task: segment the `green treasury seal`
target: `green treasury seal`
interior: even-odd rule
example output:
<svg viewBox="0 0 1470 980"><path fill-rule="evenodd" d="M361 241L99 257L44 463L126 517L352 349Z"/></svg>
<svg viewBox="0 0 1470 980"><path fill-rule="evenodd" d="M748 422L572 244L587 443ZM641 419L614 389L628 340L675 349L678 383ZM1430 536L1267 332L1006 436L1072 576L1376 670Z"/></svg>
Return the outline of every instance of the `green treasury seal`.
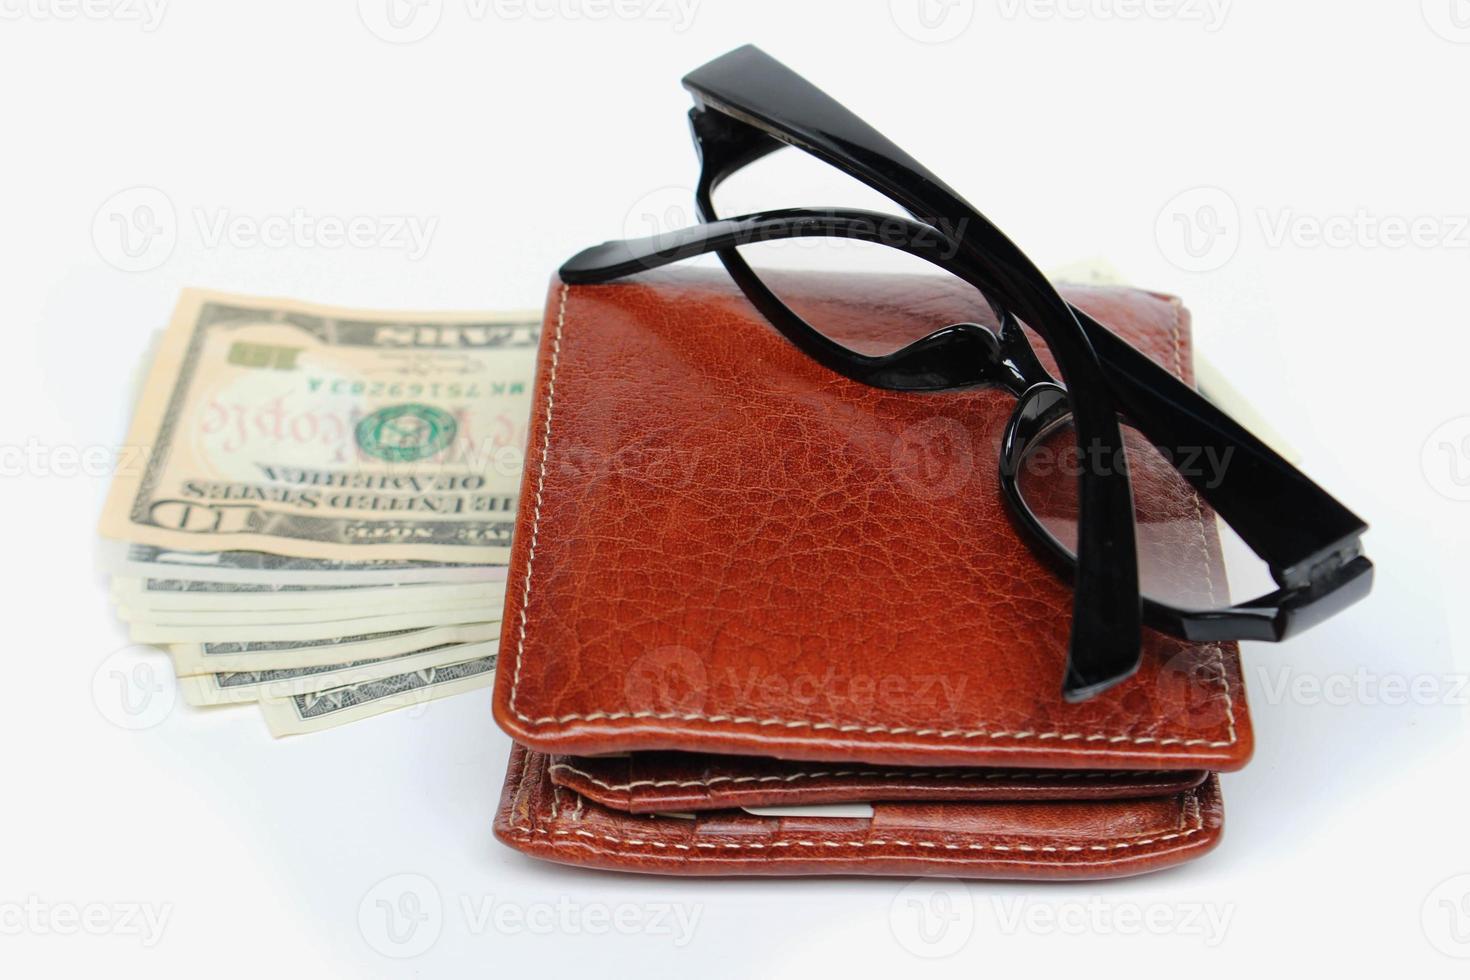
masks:
<svg viewBox="0 0 1470 980"><path fill-rule="evenodd" d="M376 410L359 421L355 430L356 441L366 454L392 462L411 462L434 455L452 442L456 434L457 424L453 417L441 409L418 403L409 403Z"/></svg>

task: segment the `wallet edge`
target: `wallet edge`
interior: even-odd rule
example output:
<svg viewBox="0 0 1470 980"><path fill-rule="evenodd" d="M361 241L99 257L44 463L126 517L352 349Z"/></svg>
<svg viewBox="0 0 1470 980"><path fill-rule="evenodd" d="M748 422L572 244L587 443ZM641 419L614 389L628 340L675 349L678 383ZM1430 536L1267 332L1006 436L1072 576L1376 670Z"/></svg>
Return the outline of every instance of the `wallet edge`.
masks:
<svg viewBox="0 0 1470 980"><path fill-rule="evenodd" d="M1212 774L1198 787L1180 794L1181 805L1195 815L1190 827L1142 838L1067 843L1064 836L1018 843L1008 835L1003 843L977 835L945 834L928 839L889 837L844 843L822 839L810 820L792 834L764 837L761 842L712 840L691 844L668 843L645 836L609 834L580 825L581 808L556 807L556 790L547 773L548 757L517 743L513 744L493 833L503 844L532 857L558 863L616 871L697 876L726 875L857 875L902 876L941 875L995 880L1089 880L1129 876L1176 866L1213 850L1223 837L1223 811L1217 774ZM622 815L632 829L649 821L649 817Z"/></svg>

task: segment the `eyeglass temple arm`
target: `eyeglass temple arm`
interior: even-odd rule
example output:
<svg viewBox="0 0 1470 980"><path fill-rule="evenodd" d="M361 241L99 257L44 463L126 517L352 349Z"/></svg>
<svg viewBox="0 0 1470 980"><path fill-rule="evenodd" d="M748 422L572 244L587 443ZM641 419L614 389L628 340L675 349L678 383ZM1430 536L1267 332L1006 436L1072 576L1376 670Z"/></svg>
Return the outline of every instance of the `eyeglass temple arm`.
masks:
<svg viewBox="0 0 1470 980"><path fill-rule="evenodd" d="M607 282L726 248L748 244L754 241L827 234L817 223L818 212L800 209L764 212L698 224L634 239L609 240L582 250L564 262L559 271L560 279L569 284L591 284ZM838 222L834 228L852 227L854 222Z"/></svg>
<svg viewBox="0 0 1470 980"><path fill-rule="evenodd" d="M1158 448L1177 456L1194 455L1196 465L1179 467L1180 472L1255 553L1265 560L1282 589L1299 591L1298 600L1319 592L1333 579L1354 578L1366 570L1359 539L1368 527L1364 521L1209 400L1081 310L1075 312L1105 366L1109 385L1122 413ZM1198 457L1213 450L1216 456L1201 467ZM1303 607L1298 628L1312 619Z"/></svg>

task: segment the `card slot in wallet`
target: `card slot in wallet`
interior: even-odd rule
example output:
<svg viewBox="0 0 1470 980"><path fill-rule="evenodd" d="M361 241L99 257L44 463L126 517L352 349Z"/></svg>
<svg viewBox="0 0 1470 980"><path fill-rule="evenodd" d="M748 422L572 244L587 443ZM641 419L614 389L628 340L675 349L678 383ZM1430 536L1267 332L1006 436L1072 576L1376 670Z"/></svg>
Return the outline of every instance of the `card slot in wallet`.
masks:
<svg viewBox="0 0 1470 980"><path fill-rule="evenodd" d="M555 784L606 807L635 814L754 807L799 806L826 803L898 801L972 801L1015 802L1033 800L1131 799L1175 795L1199 786L1208 775L1205 771L1091 770L1032 770L898 767L793 762L755 757L701 755L693 753L636 753L614 757L553 756L548 765L548 777Z"/></svg>
<svg viewBox="0 0 1470 980"><path fill-rule="evenodd" d="M781 818L724 810L695 814L693 819L633 814L605 807L552 782L549 757L515 744L494 829L499 840L532 856L558 862L615 870L692 875L945 874L1006 879L1077 879L1117 877L1173 866L1203 854L1219 843L1223 822L1217 777L1212 775L1191 790L1145 799L991 803L931 802L877 803L872 819L829 817Z"/></svg>

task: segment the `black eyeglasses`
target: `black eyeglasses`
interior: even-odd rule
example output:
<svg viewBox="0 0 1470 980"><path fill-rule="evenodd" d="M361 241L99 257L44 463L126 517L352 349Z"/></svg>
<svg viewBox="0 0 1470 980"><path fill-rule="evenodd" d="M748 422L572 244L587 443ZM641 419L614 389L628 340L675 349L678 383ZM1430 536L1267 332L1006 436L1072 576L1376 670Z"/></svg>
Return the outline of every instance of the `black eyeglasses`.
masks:
<svg viewBox="0 0 1470 980"><path fill-rule="evenodd" d="M832 371L870 386L901 391L938 391L984 385L1001 385L1019 399L1002 437L1000 483L1010 511L1035 545L1074 581L1074 607L1063 692L1068 701L1084 701L1130 676L1140 664L1141 623L1193 641L1281 640L1330 616L1368 594L1373 566L1360 550L1364 522L1197 392L1067 301L1003 233L926 168L820 90L754 46L744 46L710 62L682 79L696 101L689 117L703 168L695 195L702 224L643 239L609 242L581 251L559 270L564 283L601 283L713 251L754 306L799 349ZM921 258L973 287L995 315L997 330L970 322L948 324L888 354L863 353L798 314L779 279L754 269L741 252L749 245L814 236L874 243ZM720 218L711 201L715 188L738 170L790 144L866 184L904 209L908 218L867 210L787 208ZM1180 536L1186 525L1199 535L1198 493L1269 568L1276 587L1255 600L1230 605L1212 580L1207 548L1194 547ZM1023 323L1045 341L1065 385L1050 377L1025 334ZM1075 462L1076 481L1036 463L1070 455ZM1142 480L1148 511L1135 521L1133 489ZM1188 464L1201 458L1222 463L1214 468ZM1140 554L1147 579L1140 589Z"/></svg>

